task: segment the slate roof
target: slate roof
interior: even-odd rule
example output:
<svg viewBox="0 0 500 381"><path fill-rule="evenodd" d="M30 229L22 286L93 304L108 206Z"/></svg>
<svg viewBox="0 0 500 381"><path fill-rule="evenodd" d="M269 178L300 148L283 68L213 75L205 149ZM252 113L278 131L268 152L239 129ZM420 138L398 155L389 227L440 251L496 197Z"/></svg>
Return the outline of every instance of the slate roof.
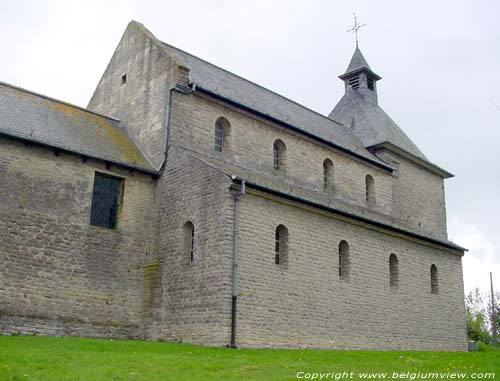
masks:
<svg viewBox="0 0 500 381"><path fill-rule="evenodd" d="M355 51L347 68L345 74L348 74L352 72L357 71L364 68L371 70L370 66L369 65L358 47L356 47Z"/></svg>
<svg viewBox="0 0 500 381"><path fill-rule="evenodd" d="M358 137L366 148L385 145L389 148L394 147L408 155L409 159L446 178L454 176L430 162L423 153L415 144L378 104L376 97L364 93L372 91L365 88L352 89L350 87L329 115L330 118L340 122L351 132ZM364 71L376 81L382 78L372 71L363 55L358 47L356 47L346 72L338 78L346 81Z"/></svg>
<svg viewBox="0 0 500 381"><path fill-rule="evenodd" d="M349 216L352 218L363 220L368 223L374 223L387 228L399 231L404 234L409 234L421 239L432 241L437 244L461 251L465 249L448 240L444 240L435 236L433 231L425 231L417 230L414 226L403 220L339 200L324 193L319 192L284 181L280 178L275 178L256 171L219 160L191 151L187 151L181 147L174 147L173 149L181 150L187 154L234 179L239 178L259 186L268 190L277 192L290 197L311 203L338 213L344 216Z"/></svg>
<svg viewBox="0 0 500 381"><path fill-rule="evenodd" d="M91 157L146 171L155 172L153 167L126 133L120 126L119 120L103 116L75 106L4 83L0 81L0 134L23 139Z"/></svg>
<svg viewBox="0 0 500 381"><path fill-rule="evenodd" d="M329 116L330 117L341 122L355 134L356 134L367 148L385 142L389 142L402 149L423 160L428 161L426 157L412 141L390 117L385 112L379 105L368 102L356 91L348 91L341 99Z"/></svg>
<svg viewBox="0 0 500 381"><path fill-rule="evenodd" d="M231 100L248 108L292 126L300 130L340 147L345 150L386 168L391 167L382 161L366 149L360 140L354 135L348 132L343 125L329 118L248 80L172 46L156 39L165 49L168 53L175 57L177 62L190 69L189 76L190 81L200 88L227 99ZM142 28L149 35L154 37L141 23L133 22L135 26Z"/></svg>

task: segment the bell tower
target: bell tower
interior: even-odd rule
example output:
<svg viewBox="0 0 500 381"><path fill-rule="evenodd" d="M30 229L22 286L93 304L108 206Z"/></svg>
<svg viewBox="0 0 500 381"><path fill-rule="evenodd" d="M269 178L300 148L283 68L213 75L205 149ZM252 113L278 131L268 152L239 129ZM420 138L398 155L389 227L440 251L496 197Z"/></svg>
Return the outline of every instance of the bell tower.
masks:
<svg viewBox="0 0 500 381"><path fill-rule="evenodd" d="M356 43L356 48L346 71L344 74L338 77L345 82L345 91L346 95L352 92L362 97L367 102L374 105L378 105L377 94L377 86L376 82L382 78L372 71Z"/></svg>

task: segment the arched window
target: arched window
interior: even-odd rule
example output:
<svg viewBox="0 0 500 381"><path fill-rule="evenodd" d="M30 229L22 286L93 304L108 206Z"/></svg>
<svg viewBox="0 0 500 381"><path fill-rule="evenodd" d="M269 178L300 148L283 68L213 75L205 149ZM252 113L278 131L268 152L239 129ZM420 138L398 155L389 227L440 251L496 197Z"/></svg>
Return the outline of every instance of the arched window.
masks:
<svg viewBox="0 0 500 381"><path fill-rule="evenodd" d="M398 286L399 282L399 262L397 257L395 254L391 254L389 258L389 268L390 282L390 286Z"/></svg>
<svg viewBox="0 0 500 381"><path fill-rule="evenodd" d="M431 288L431 293L436 294L438 293L438 270L436 266L437 265L432 264L430 268L430 272Z"/></svg>
<svg viewBox="0 0 500 381"><path fill-rule="evenodd" d="M183 230L184 234L184 250L186 254L190 259L191 262L195 261L194 260L194 250L195 246L194 233L195 233L194 226L192 222L189 221L184 224Z"/></svg>
<svg viewBox="0 0 500 381"><path fill-rule="evenodd" d="M343 279L347 279L349 278L350 268L350 262L349 247L348 243L344 240L342 240L339 244L339 277Z"/></svg>
<svg viewBox="0 0 500 381"><path fill-rule="evenodd" d="M371 175L367 175L365 179L366 187L366 201L367 201L369 205L375 205L376 201L375 194L375 185L373 177Z"/></svg>
<svg viewBox="0 0 500 381"><path fill-rule="evenodd" d="M275 170L280 171L285 169L286 161L286 147L284 143L280 140L279 139L274 142L273 147L273 165Z"/></svg>
<svg viewBox="0 0 500 381"><path fill-rule="evenodd" d="M285 226L279 225L275 231L275 264L279 265L283 265L287 260L288 248L288 231Z"/></svg>
<svg viewBox="0 0 500 381"><path fill-rule="evenodd" d="M333 172L334 170L332 161L329 159L325 159L323 163L323 190L325 191L329 191L333 190Z"/></svg>
<svg viewBox="0 0 500 381"><path fill-rule="evenodd" d="M222 152L229 148L230 124L228 120L223 117L217 119L215 126L215 130L214 137L215 135L214 147L215 152Z"/></svg>

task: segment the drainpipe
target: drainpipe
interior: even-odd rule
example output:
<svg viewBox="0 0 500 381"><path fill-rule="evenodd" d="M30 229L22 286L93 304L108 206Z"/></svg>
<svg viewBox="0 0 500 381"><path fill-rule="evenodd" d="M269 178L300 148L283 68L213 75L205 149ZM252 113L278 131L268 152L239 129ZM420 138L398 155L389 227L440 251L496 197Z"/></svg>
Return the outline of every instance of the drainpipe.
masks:
<svg viewBox="0 0 500 381"><path fill-rule="evenodd" d="M231 323L231 337L230 348L236 348L236 326L237 304L237 292L238 280L237 276L238 262L238 246L239 224L239 209L241 197L245 194L245 180L241 180L240 190L234 194L235 205L234 210L234 218L233 241L233 256L232 275L233 279L232 286L232 300Z"/></svg>
<svg viewBox="0 0 500 381"><path fill-rule="evenodd" d="M165 126L166 131L164 136L163 149L164 156L158 171L161 175L163 172L167 161L168 151L169 138L170 134L170 126L171 116L172 102L173 92L176 91L182 94L186 95L192 93L196 91L196 84L190 83L191 88L187 90L178 86L177 84L170 87L168 91L167 115L166 128Z"/></svg>

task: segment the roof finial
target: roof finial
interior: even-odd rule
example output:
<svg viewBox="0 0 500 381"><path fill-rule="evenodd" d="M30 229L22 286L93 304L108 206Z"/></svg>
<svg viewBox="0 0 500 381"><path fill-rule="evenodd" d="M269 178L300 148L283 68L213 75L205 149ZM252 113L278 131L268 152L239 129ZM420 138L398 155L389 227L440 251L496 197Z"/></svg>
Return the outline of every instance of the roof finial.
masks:
<svg viewBox="0 0 500 381"><path fill-rule="evenodd" d="M352 32L355 34L356 46L357 48L358 46L358 30L366 25L367 24L358 24L357 19L355 12L353 12L354 20L354 26L350 29L346 31L348 32Z"/></svg>

